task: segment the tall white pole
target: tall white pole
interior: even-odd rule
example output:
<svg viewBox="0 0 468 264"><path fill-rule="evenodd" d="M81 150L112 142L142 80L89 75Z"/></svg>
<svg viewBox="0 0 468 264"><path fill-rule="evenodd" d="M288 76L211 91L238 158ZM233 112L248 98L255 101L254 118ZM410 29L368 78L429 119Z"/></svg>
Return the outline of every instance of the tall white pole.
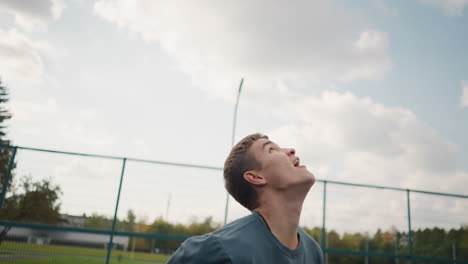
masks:
<svg viewBox="0 0 468 264"><path fill-rule="evenodd" d="M244 79L242 78L240 83L237 95L237 98L234 111L233 126L232 133L232 137L231 146L234 146L235 141L235 134L236 128L237 114L238 106L241 92ZM224 226L227 222L228 211L229 201L229 194L227 191L226 200L225 211L224 222Z"/></svg>
<svg viewBox="0 0 468 264"><path fill-rule="evenodd" d="M171 193L169 193L168 196L167 204L166 209L165 221L168 222L169 222L168 215L169 217L169 212L171 201Z"/></svg>

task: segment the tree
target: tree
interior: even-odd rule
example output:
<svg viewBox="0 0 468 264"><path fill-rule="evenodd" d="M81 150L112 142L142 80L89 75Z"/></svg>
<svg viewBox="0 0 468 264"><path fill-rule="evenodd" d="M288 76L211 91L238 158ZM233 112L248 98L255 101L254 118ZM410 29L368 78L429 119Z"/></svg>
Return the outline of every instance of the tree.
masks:
<svg viewBox="0 0 468 264"><path fill-rule="evenodd" d="M94 212L88 218L87 216L84 223L84 227L90 228L105 229L111 229L112 227L113 217L110 217ZM123 220L116 219L116 231L120 231L133 232L136 221L136 216L131 208L127 212L127 219Z"/></svg>
<svg viewBox="0 0 468 264"><path fill-rule="evenodd" d="M132 209L129 209L127 212L127 216L126 220L122 221L123 222L118 221L118 230L126 231L129 232L133 232L136 221L136 216Z"/></svg>
<svg viewBox="0 0 468 264"><path fill-rule="evenodd" d="M212 216L206 217L203 221L199 222L194 218L189 225L177 224L173 224L168 222L161 217L157 219L150 225L146 231L147 233L160 234L165 234L187 236L193 236L200 235L214 231L220 227L220 223L214 223ZM183 242L179 240L159 239L153 239L155 241L147 240L148 245L153 244L159 249L161 253L170 253L176 250L180 245Z"/></svg>
<svg viewBox="0 0 468 264"><path fill-rule="evenodd" d="M104 215L101 215L97 213L92 213L91 216L87 217L85 220L84 227L90 228L105 229L110 229L112 224L112 220L108 218Z"/></svg>
<svg viewBox="0 0 468 264"><path fill-rule="evenodd" d="M6 87L2 85L1 78L0 81L0 145L10 145L10 141L6 139L6 126L5 122L13 116L11 114L5 106L5 104L9 101L8 92ZM8 184L5 190L5 194L2 193L2 190L7 178L10 160L11 154L11 149L4 147L0 147L0 195L5 196L7 192L11 189L12 183L12 174Z"/></svg>
<svg viewBox="0 0 468 264"><path fill-rule="evenodd" d="M58 200L61 193L60 187L52 184L50 179L45 179L41 181L33 182L31 177L23 177L20 181L19 186L14 185L13 175L10 170L10 178L7 184L7 178L9 173L10 161L12 153L10 148L3 146L0 150L0 197L4 198L3 202L0 209L0 219L12 221L20 221L35 222L51 224L57 223L60 219L60 204ZM6 139L6 128L5 121L13 117L4 105L9 101L7 89L2 84L0 79L0 145L10 145L10 141ZM12 226L6 225L0 233L0 244ZM20 189L18 193L15 189ZM14 163L11 169L14 169Z"/></svg>
<svg viewBox="0 0 468 264"><path fill-rule="evenodd" d="M213 222L213 220L212 216L207 216L202 222L198 222L194 219L191 224L186 228L187 230L185 234L191 236L199 235L211 232L219 228L221 226L218 224Z"/></svg>
<svg viewBox="0 0 468 264"><path fill-rule="evenodd" d="M131 208L127 212L127 218L125 222L124 220L124 230L129 232L133 232L135 227L136 220L136 216ZM132 252L134 252L135 244L135 239L134 237L130 237L129 242L128 242L130 247L131 244L132 248Z"/></svg>
<svg viewBox="0 0 468 264"><path fill-rule="evenodd" d="M60 220L60 208L59 197L61 193L60 187L52 183L50 179L42 179L44 180L34 182L30 177L22 177L20 185L20 192L15 191L12 195L5 199L3 208L0 212L0 219L15 221L31 222L51 224L57 224ZM6 236L7 232L12 228L8 225L0 232L0 244Z"/></svg>
<svg viewBox="0 0 468 264"><path fill-rule="evenodd" d="M306 232L315 239L315 240L320 242L321 240L322 231L321 228L315 227L312 229L311 229L307 227L302 227L304 230Z"/></svg>

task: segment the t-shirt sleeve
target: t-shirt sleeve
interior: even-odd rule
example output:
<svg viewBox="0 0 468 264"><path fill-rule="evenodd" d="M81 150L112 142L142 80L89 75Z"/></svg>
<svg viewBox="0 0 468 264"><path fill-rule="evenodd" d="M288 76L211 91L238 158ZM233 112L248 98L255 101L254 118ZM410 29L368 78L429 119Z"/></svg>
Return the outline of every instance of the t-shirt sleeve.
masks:
<svg viewBox="0 0 468 264"><path fill-rule="evenodd" d="M225 264L230 264L232 263L229 257L216 239L210 235L205 235L201 236L198 236L187 239L176 251L168 261L167 264Z"/></svg>

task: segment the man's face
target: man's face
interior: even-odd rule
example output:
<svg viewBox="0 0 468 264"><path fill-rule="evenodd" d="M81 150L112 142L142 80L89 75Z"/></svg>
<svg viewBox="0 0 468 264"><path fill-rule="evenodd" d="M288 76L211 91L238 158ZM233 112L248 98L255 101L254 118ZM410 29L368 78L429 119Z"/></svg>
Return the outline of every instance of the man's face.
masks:
<svg viewBox="0 0 468 264"><path fill-rule="evenodd" d="M261 164L260 169L255 171L260 175L265 178L266 184L275 189L281 190L290 189L291 187L298 186L311 187L315 181L314 175L308 170L306 166L300 164L299 156L297 157L294 149L290 148L282 148L268 139L260 138L253 143L249 151L256 159Z"/></svg>

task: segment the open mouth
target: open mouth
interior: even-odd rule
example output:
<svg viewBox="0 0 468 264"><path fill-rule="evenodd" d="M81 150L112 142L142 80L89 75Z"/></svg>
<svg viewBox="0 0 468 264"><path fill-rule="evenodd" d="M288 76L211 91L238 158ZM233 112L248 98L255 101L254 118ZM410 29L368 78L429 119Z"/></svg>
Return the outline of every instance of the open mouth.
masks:
<svg viewBox="0 0 468 264"><path fill-rule="evenodd" d="M300 159L298 158L297 157L294 161L294 167L300 167Z"/></svg>

